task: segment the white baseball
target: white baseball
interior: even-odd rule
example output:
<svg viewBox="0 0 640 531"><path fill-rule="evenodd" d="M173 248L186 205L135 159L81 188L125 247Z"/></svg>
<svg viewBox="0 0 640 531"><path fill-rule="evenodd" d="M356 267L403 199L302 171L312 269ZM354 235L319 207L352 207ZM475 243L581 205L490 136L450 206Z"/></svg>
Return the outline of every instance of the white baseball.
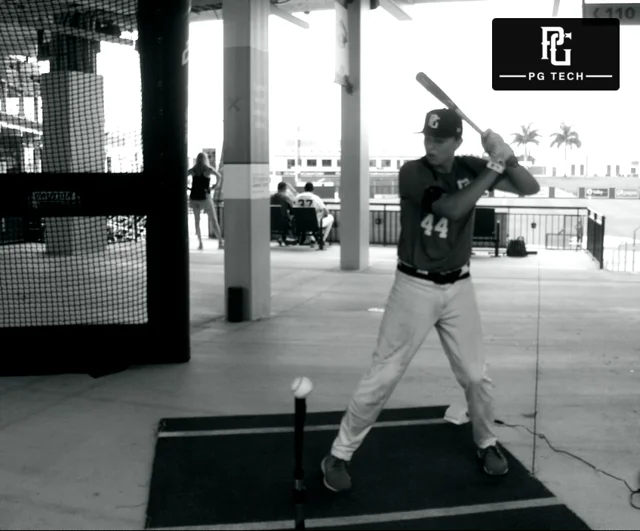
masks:
<svg viewBox="0 0 640 531"><path fill-rule="evenodd" d="M313 388L312 382L309 378L305 377L296 377L293 382L291 388L296 398L304 398L309 395Z"/></svg>

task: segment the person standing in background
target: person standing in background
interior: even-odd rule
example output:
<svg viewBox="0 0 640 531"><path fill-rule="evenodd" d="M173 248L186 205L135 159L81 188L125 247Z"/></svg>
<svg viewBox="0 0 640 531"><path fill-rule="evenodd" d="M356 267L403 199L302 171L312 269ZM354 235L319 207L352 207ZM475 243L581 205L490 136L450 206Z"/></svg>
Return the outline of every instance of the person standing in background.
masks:
<svg viewBox="0 0 640 531"><path fill-rule="evenodd" d="M220 228L212 199L212 190L214 197L219 193L219 189L222 184L222 178L219 172L210 166L207 155L203 152L198 154L195 165L188 170L188 175L191 179L190 193L189 198L190 202L190 206L194 213L196 234L199 242L198 250L203 250L203 245L200 227L200 216L203 209L207 215L211 226L218 240L218 248L223 249L224 245ZM217 178L212 188L211 181L212 176Z"/></svg>

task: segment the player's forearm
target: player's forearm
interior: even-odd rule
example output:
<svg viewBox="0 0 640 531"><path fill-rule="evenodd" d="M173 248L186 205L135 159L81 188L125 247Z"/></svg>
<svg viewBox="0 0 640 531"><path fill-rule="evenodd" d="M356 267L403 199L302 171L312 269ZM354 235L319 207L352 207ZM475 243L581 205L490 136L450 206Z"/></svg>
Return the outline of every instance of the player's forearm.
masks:
<svg viewBox="0 0 640 531"><path fill-rule="evenodd" d="M512 185L519 191L521 195L532 195L538 193L540 186L538 182L530 173L527 169L521 166L516 166L514 167L507 167L505 171Z"/></svg>
<svg viewBox="0 0 640 531"><path fill-rule="evenodd" d="M459 220L474 208L477 202L488 188L492 185L499 174L493 170L485 169L482 173L467 186L434 202L433 206L433 210L436 215L452 220Z"/></svg>

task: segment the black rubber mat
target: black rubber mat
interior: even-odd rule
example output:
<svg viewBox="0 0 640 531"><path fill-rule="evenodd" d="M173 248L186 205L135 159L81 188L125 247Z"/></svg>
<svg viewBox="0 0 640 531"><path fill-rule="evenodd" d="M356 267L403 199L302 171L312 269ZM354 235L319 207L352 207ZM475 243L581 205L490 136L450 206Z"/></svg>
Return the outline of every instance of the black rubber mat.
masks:
<svg viewBox="0 0 640 531"><path fill-rule="evenodd" d="M388 521L366 524L344 525L334 525L329 528L333 530L375 530L386 531L390 529L399 530L423 530L427 531L436 530L511 530L515 529L520 531L549 530L585 530L590 529L564 505L554 506L522 509L493 511L475 514Z"/></svg>
<svg viewBox="0 0 640 531"><path fill-rule="evenodd" d="M411 424L374 428L353 458L351 465L354 487L349 494L336 494L323 487L319 461L328 453L343 412L309 413L305 425L323 428L304 432L304 457L306 499L304 514L310 528L320 524L326 529L387 529L391 522L361 523L351 517L392 513L405 513L437 509L451 509L486 504L506 504L496 511L411 518L393 523L392 527L400 529L588 529L584 522L564 506L554 504L553 494L537 480L505 449L510 462L510 473L504 478L490 478L482 472L475 457L470 425L434 424ZM147 513L147 528L285 522L293 528L294 509L291 496L293 484L293 414L256 416L180 419L163 419L160 424L152 475ZM445 407L384 410L378 422L442 419ZM533 499L552 504L546 507L509 509L511 502L522 502L526 506ZM326 527L322 519L346 518L350 521Z"/></svg>

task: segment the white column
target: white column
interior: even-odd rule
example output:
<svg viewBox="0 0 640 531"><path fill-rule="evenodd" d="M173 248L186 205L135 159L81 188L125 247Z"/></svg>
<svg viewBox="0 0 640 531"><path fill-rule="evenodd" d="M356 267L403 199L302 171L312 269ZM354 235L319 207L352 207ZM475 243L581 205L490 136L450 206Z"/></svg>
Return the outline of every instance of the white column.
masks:
<svg viewBox="0 0 640 531"><path fill-rule="evenodd" d="M41 77L41 86L43 101L43 139L42 168L44 173L104 173L105 163L104 132L104 78L93 73L55 70ZM105 250L107 243L106 218L100 216L46 218L44 236L47 253L64 255Z"/></svg>
<svg viewBox="0 0 640 531"><path fill-rule="evenodd" d="M367 131L367 113L364 94L367 78L363 76L362 59L363 43L366 43L366 21L370 11L370 0L354 0L348 7L349 67L349 79L354 91L349 95L346 88L342 86L342 105L341 176L340 191L341 205L339 230L341 254L341 270L361 270L369 266L370 217L369 212L369 151Z"/></svg>
<svg viewBox="0 0 640 531"><path fill-rule="evenodd" d="M241 288L244 294L242 303L243 313L242 320L246 321L269 317L271 310L269 182L268 57L268 18L271 4L265 0L235 0L224 4L224 156L223 177L225 264L225 297L228 298L229 288Z"/></svg>

